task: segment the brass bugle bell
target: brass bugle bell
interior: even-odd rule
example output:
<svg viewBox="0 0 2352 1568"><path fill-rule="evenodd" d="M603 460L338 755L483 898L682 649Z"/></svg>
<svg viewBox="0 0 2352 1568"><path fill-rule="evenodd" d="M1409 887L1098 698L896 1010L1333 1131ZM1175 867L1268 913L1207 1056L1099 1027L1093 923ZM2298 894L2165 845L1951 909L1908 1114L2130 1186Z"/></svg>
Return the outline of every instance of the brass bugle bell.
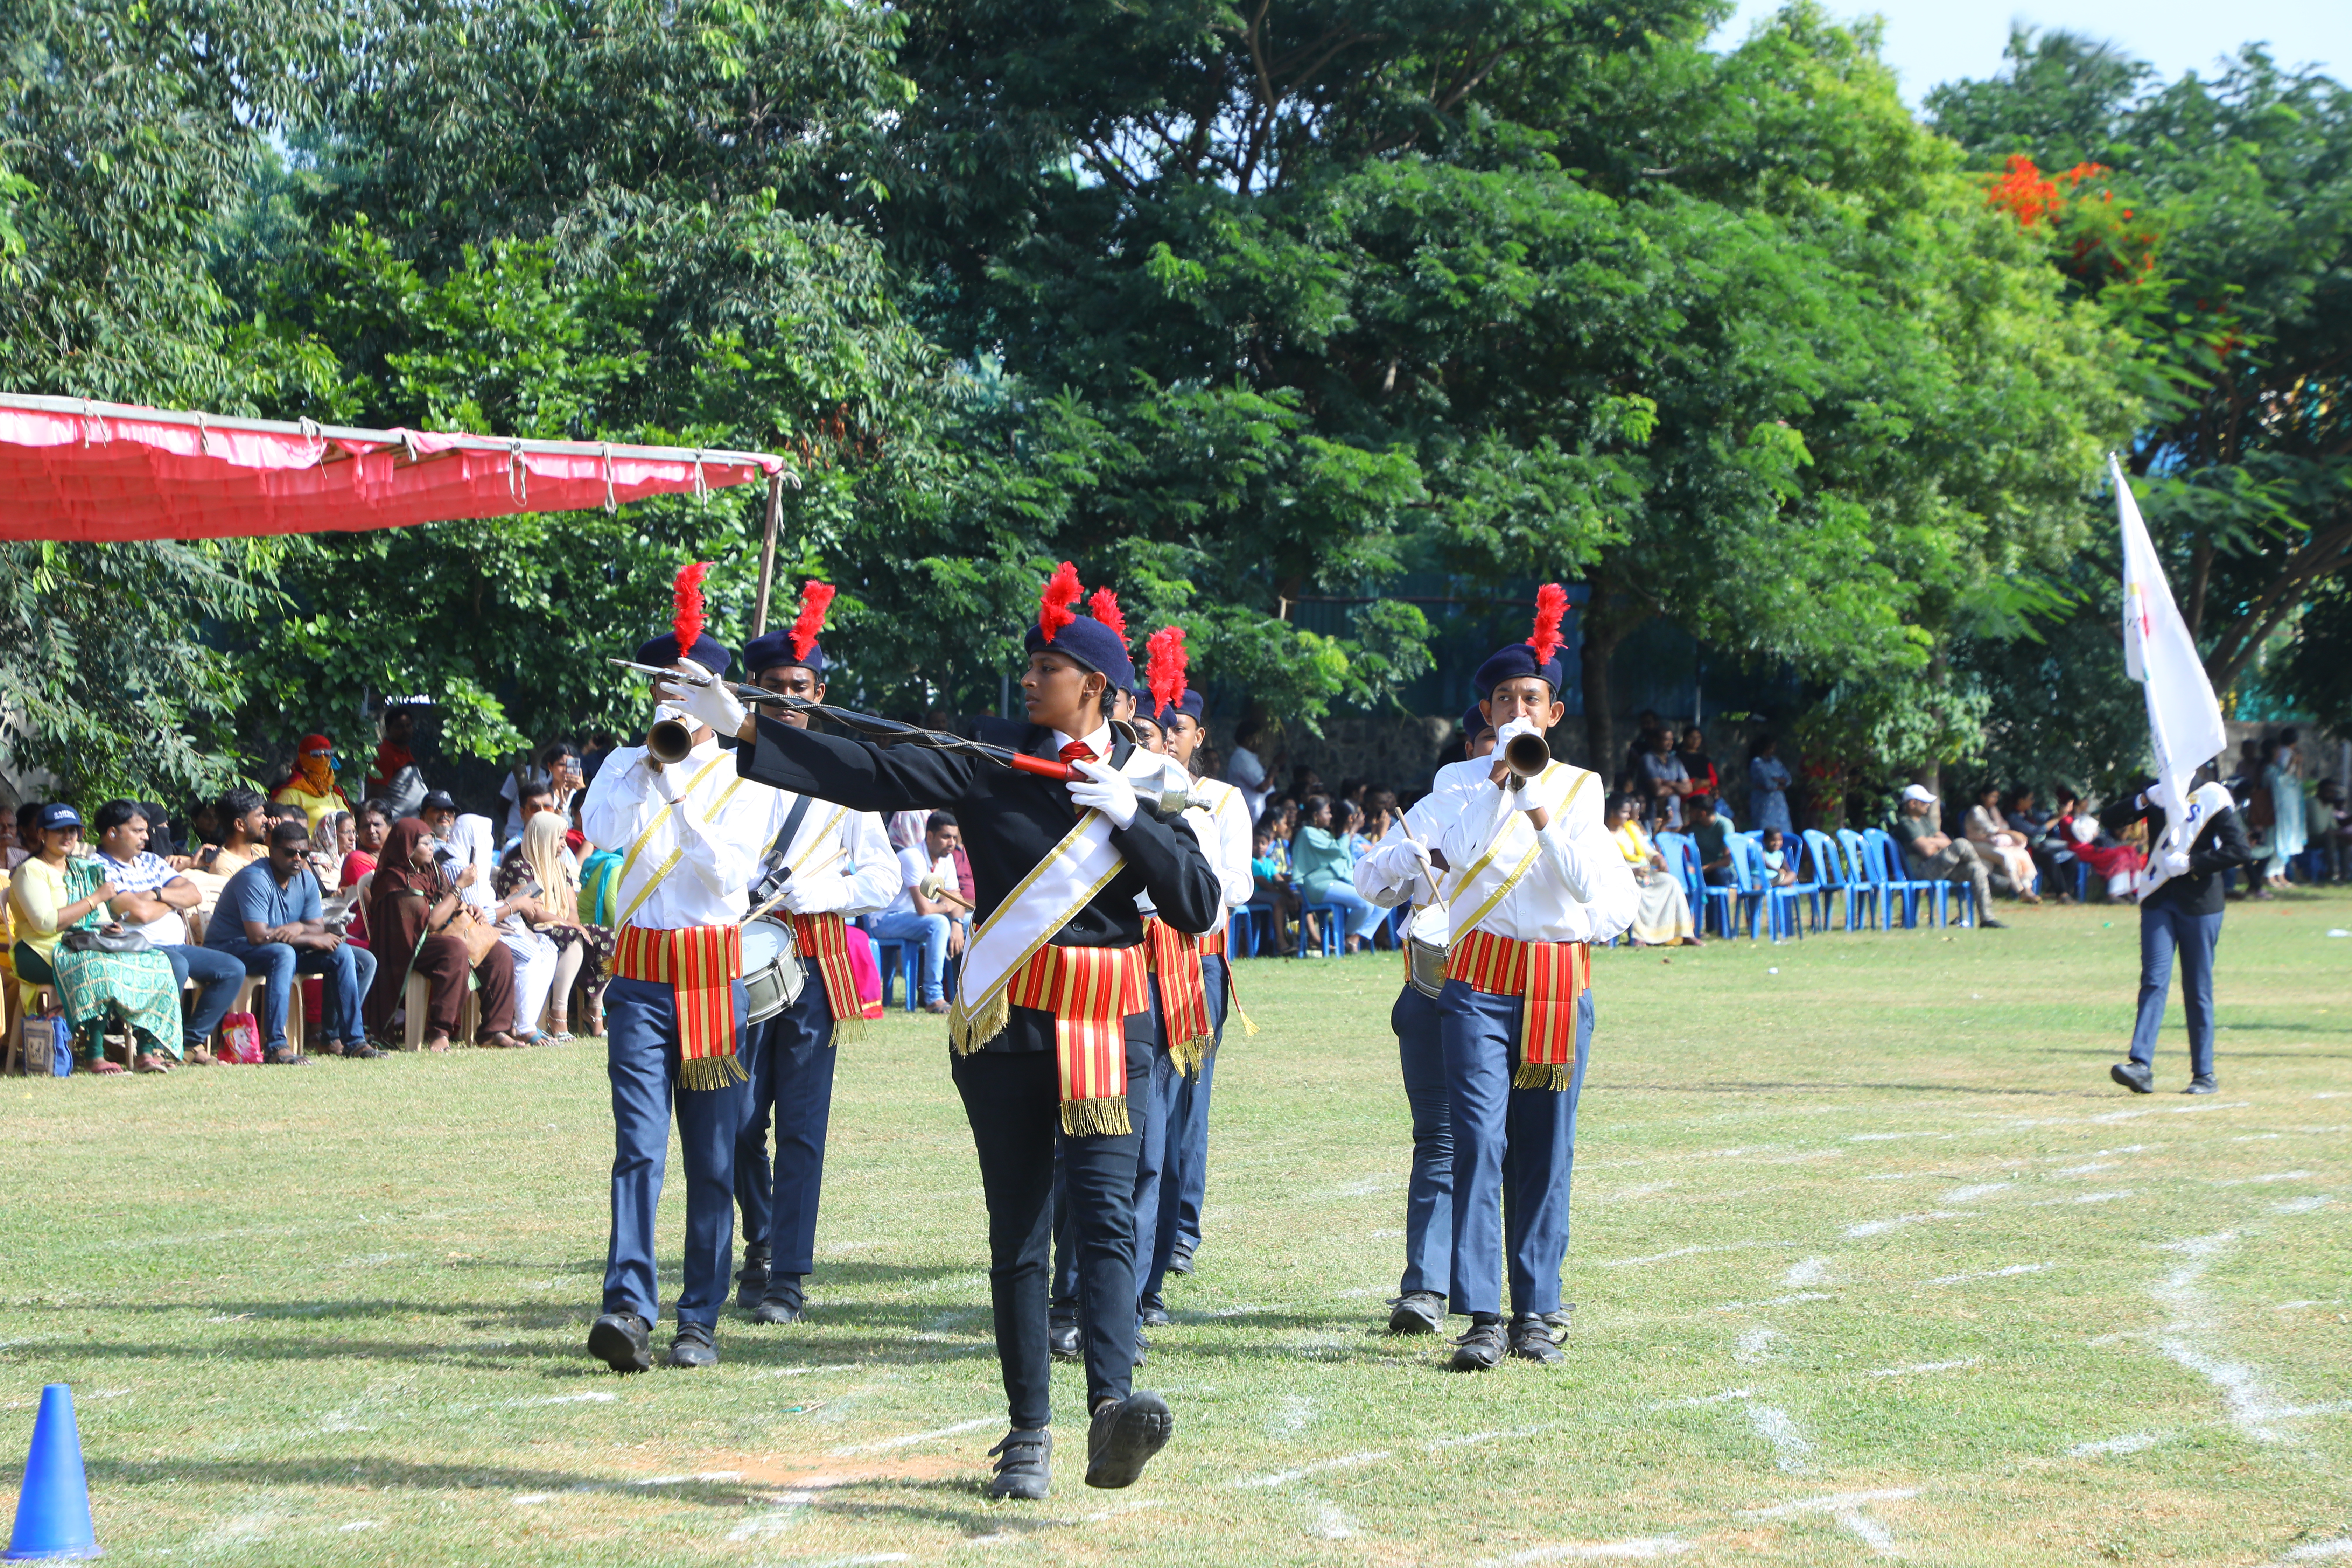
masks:
<svg viewBox="0 0 2352 1568"><path fill-rule="evenodd" d="M647 752L654 761L666 766L677 763L686 759L692 748L692 731L688 725L675 718L665 717L656 720L647 731L646 743Z"/></svg>
<svg viewBox="0 0 2352 1568"><path fill-rule="evenodd" d="M1542 773L1551 762L1551 752L1542 733L1529 731L1514 735L1504 748L1503 761L1510 774L1509 786L1515 790L1523 788L1527 781Z"/></svg>

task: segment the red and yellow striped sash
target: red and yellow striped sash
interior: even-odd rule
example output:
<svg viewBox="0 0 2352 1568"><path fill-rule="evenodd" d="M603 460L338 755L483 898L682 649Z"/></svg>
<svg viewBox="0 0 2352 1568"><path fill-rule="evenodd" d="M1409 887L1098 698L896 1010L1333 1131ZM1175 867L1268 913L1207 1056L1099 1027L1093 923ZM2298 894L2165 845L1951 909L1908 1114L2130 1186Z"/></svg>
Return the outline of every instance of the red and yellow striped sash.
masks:
<svg viewBox="0 0 2352 1568"><path fill-rule="evenodd" d="M1195 1076L1214 1045L1213 1025L1210 1017L1202 965L1205 939L1176 931L1154 915L1145 919L1145 947L1149 969L1159 976L1161 1024L1171 1057L1187 1076Z"/></svg>
<svg viewBox="0 0 2352 1568"><path fill-rule="evenodd" d="M792 915L791 921L800 956L814 964L835 1019L835 1040L840 1040L844 1026L865 1016L850 954L845 917L837 912Z"/></svg>
<svg viewBox="0 0 2352 1568"><path fill-rule="evenodd" d="M1123 1018L1146 1010L1150 1003L1144 947L1080 948L1047 944L1011 972L1004 989L1008 1004L1054 1014L1063 1130L1071 1136L1123 1135L1132 1131L1125 1097L1127 1077Z"/></svg>
<svg viewBox="0 0 2352 1568"><path fill-rule="evenodd" d="M1590 985L1590 946L1581 942L1528 942L1475 929L1454 940L1445 975L1490 994L1523 996L1521 1061L1514 1075L1515 1087L1567 1089L1573 1079L1579 999Z"/></svg>
<svg viewBox="0 0 2352 1568"><path fill-rule="evenodd" d="M731 985L741 974L741 929L733 925L661 929L625 925L617 934L611 972L617 977L673 986L681 1062L679 1081L684 1089L710 1089L749 1079L738 1059Z"/></svg>

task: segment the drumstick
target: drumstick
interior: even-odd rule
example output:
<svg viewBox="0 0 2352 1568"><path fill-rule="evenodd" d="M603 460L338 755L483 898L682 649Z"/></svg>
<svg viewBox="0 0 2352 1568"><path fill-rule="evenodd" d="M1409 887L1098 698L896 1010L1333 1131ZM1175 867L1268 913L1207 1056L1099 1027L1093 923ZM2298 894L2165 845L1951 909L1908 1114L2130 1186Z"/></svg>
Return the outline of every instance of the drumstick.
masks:
<svg viewBox="0 0 2352 1568"><path fill-rule="evenodd" d="M1433 858L1435 852L1433 848L1430 852L1433 859L1424 863L1424 874L1429 882L1433 902L1438 901L1442 896L1433 868ZM1398 825L1408 842L1422 846L1422 841L1410 826L1409 820L1401 813L1397 819Z"/></svg>
<svg viewBox="0 0 2352 1568"><path fill-rule="evenodd" d="M789 877L786 883L769 900L745 916L745 923L763 917L780 906L790 886ZM804 868L801 874L806 876L823 868L840 858L844 852L842 846L836 844L831 852L810 867Z"/></svg>

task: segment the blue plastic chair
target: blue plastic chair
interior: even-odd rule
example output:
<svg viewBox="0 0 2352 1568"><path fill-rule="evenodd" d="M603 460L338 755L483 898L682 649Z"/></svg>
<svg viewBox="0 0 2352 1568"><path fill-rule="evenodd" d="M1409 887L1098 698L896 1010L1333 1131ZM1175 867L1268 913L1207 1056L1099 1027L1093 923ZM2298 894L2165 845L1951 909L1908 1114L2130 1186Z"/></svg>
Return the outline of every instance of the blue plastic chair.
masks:
<svg viewBox="0 0 2352 1568"><path fill-rule="evenodd" d="M1802 940L1804 899L1819 891L1818 884L1804 879L1802 841L1789 834L1783 834L1783 855L1795 855L1797 879L1785 886L1775 884L1762 858L1764 853L1762 830L1755 830L1736 835L1748 846L1756 858L1753 868L1759 896L1767 907L1769 928L1775 942L1789 934Z"/></svg>
<svg viewBox="0 0 2352 1568"><path fill-rule="evenodd" d="M1834 835L1848 870L1848 931L1864 928L1889 929L1892 911L1885 893L1884 870L1859 831L1845 827Z"/></svg>
<svg viewBox="0 0 2352 1568"><path fill-rule="evenodd" d="M1686 836L1674 832L1661 832L1654 837L1653 842L1665 861L1669 871L1683 884L1687 903L1698 921L1703 925L1706 908L1703 879L1699 872L1695 845Z"/></svg>
<svg viewBox="0 0 2352 1568"><path fill-rule="evenodd" d="M1874 827L1864 833L1865 851L1874 858L1881 868L1881 880L1888 903L1888 929L1893 927L1893 900L1899 895L1902 900L1902 924L1906 930L1917 927L1920 900L1932 897L1935 889L1950 885L1909 878L1905 868L1901 851L1888 832ZM1929 925L1932 930L1942 909L1940 900L1930 906Z"/></svg>
<svg viewBox="0 0 2352 1568"><path fill-rule="evenodd" d="M1737 910L1743 918L1749 941L1757 941L1757 925L1759 913L1768 914L1768 931L1777 939L1779 927L1769 919L1770 903L1760 851L1751 836L1731 832L1726 839L1737 898Z"/></svg>
<svg viewBox="0 0 2352 1568"><path fill-rule="evenodd" d="M1228 951L1231 957L1255 956L1255 922L1254 910L1248 905L1232 909L1229 912Z"/></svg>
<svg viewBox="0 0 2352 1568"><path fill-rule="evenodd" d="M1338 957L1344 952L1344 913L1337 904L1323 903L1304 906L1301 915L1302 934L1307 916L1322 916L1319 926L1319 946L1324 957Z"/></svg>
<svg viewBox="0 0 2352 1568"><path fill-rule="evenodd" d="M1843 894L1847 906L1846 916L1847 929L1852 930L1853 883L1833 840L1819 829L1808 829L1801 835L1806 870L1801 873L1801 883L1807 889L1815 931L1829 929L1830 900Z"/></svg>

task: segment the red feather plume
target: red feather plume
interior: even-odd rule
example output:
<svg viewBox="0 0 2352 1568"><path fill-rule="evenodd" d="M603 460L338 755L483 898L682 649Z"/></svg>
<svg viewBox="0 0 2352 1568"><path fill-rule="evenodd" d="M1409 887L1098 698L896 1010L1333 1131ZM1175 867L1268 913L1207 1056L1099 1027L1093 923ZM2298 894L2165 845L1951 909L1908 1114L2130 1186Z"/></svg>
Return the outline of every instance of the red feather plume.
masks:
<svg viewBox="0 0 2352 1568"><path fill-rule="evenodd" d="M680 658L690 658L692 649L700 637L707 624L702 586L709 569L708 563L693 562L680 568L674 581L674 612L673 629Z"/></svg>
<svg viewBox="0 0 2352 1568"><path fill-rule="evenodd" d="M1061 628L1073 623L1076 617L1070 606L1076 603L1082 592L1073 563L1063 562L1045 585L1041 594L1038 624L1045 640L1050 645Z"/></svg>
<svg viewBox="0 0 2352 1568"><path fill-rule="evenodd" d="M1568 598L1564 587L1556 584L1546 584L1539 588L1532 636L1527 641L1533 650L1538 666L1549 664L1562 644L1559 626L1568 606Z"/></svg>
<svg viewBox="0 0 2352 1568"><path fill-rule="evenodd" d="M1152 634L1147 643L1147 683L1154 703L1154 710L1169 708L1181 701L1185 694L1188 655L1185 644L1186 632L1181 626L1170 625Z"/></svg>
<svg viewBox="0 0 2352 1568"><path fill-rule="evenodd" d="M1127 640L1126 624L1113 591L1106 586L1097 588L1089 599L1089 609L1093 618L1109 629L1124 645Z"/></svg>
<svg viewBox="0 0 2352 1568"><path fill-rule="evenodd" d="M800 611L790 634L796 658L805 659L821 634L828 609L837 592L834 585L813 580L805 584L802 593Z"/></svg>

